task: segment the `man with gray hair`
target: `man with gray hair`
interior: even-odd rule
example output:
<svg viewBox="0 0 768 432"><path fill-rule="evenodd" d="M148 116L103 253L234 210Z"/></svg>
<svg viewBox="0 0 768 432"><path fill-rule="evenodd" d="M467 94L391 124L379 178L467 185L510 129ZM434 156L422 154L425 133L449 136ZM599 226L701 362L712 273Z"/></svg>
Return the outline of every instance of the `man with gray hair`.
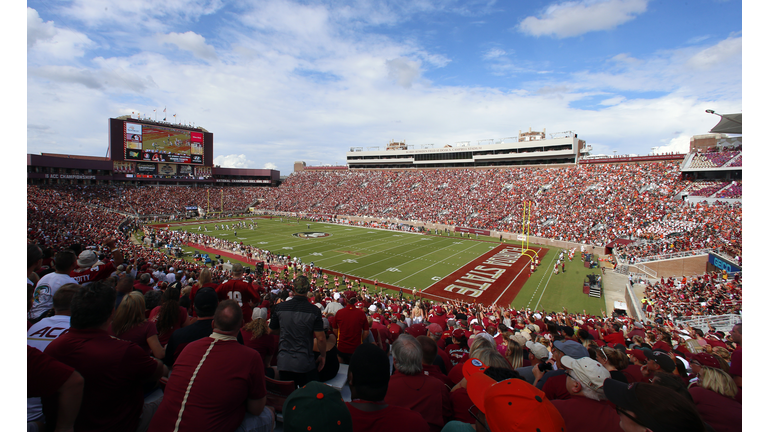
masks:
<svg viewBox="0 0 768 432"><path fill-rule="evenodd" d="M392 345L392 352L395 371L390 380L384 402L390 405L400 406L420 413L430 426L430 431L440 431L452 415L452 410L448 387L435 377L422 374L422 363L423 353L421 345L413 336L406 334L401 334Z"/></svg>

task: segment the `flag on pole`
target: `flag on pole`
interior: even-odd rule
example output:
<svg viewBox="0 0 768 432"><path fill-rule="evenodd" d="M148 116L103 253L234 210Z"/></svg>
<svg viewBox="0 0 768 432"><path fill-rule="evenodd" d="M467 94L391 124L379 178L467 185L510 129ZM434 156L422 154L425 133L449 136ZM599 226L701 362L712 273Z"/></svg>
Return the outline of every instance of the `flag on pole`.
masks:
<svg viewBox="0 0 768 432"><path fill-rule="evenodd" d="M168 116L164 114L163 122L164 121L166 121L167 117ZM166 108L164 107L163 113L166 113Z"/></svg>

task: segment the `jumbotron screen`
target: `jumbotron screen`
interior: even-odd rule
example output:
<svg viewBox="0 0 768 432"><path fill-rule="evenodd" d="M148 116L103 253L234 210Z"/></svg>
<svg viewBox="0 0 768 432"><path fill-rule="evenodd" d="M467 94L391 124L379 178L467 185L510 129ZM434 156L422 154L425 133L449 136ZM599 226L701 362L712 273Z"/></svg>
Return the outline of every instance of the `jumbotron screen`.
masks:
<svg viewBox="0 0 768 432"><path fill-rule="evenodd" d="M203 164L204 146L204 133L164 126L143 124L137 122L125 121L123 125L124 156L125 160L146 161L186 164Z"/></svg>

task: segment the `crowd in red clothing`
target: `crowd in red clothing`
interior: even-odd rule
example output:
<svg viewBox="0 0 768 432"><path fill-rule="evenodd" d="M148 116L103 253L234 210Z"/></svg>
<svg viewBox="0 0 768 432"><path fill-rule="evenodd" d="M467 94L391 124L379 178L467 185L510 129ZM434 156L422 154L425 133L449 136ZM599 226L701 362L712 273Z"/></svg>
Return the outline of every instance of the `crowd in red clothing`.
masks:
<svg viewBox="0 0 768 432"><path fill-rule="evenodd" d="M694 158L691 162L690 167L695 168L714 168L726 166L726 164L737 156L741 156L741 150L721 150L723 151L713 152L695 153ZM728 166L734 166L732 161Z"/></svg>
<svg viewBox="0 0 768 432"><path fill-rule="evenodd" d="M645 311L651 316L671 317L675 319L682 319L700 316L705 316L729 314L740 314L742 309L742 282L738 274L732 279L724 279L721 274L713 273L695 276L662 279L646 287L646 297L643 301Z"/></svg>
<svg viewBox="0 0 768 432"><path fill-rule="evenodd" d="M302 172L291 175L280 187L268 190L258 209L309 214L368 216L421 221L522 233L524 202L533 201L530 234L541 237L603 246L614 239L632 237L645 239L651 242L633 251L634 256L655 255L673 247L678 251L705 248L725 251L733 255L741 255L741 204L702 203L692 207L684 202L671 199L692 184L681 178L677 164L650 163L639 165L609 165L549 168L527 167L491 170L439 170L398 172L386 171ZM690 228L674 246L665 236L666 226L681 222ZM726 239L712 233L712 228L717 226L728 232Z"/></svg>
<svg viewBox="0 0 768 432"><path fill-rule="evenodd" d="M740 279L722 280L715 274L681 280L665 279L648 289L647 312L658 319L643 324L623 316L597 316L580 313L520 310L460 302L439 303L377 292L376 287L346 278L334 277L334 286L321 269L291 262L281 270L242 277L172 260L179 267L171 268L125 251L129 267L96 284L114 284L119 294L121 279L135 280L134 289L143 292L152 317L178 307L177 324L161 332L158 319L156 332L142 333L142 338L162 336L161 344L165 350L175 334L205 318L192 316L201 311L199 298L207 288L218 294L220 303L227 298L232 280L243 285L250 297L241 297L242 286L234 298L242 298L243 317L254 317L243 321L235 334L260 365L256 373L278 378L274 355L287 347L265 329L277 305L297 298L292 285L303 272L310 278L309 300L327 320L325 342L327 351L355 372L358 385L367 381L366 374L375 372L357 369L354 363L358 352L374 350L369 356L393 354L396 367L379 399L357 389L353 378L348 385L355 391L347 407L354 425L380 431L361 404L373 402L406 409L419 414L405 430L461 430L478 421L472 410L478 397L468 390L473 362L493 371L492 379L520 387L517 391L552 405L541 420L564 426L568 430L621 430L619 423L624 420L613 408L621 403L611 392L629 382L672 388L684 401L675 416L689 416L684 428L671 430L701 430L694 425L707 423L718 431L741 430L741 326L734 327L729 334L711 329L680 328L673 323L671 318L688 315L689 301L707 297L705 310L710 313L736 312L736 296L740 300ZM63 338L49 352L76 371L78 362L62 351ZM186 365L185 347L162 352L174 360L164 362L172 368L179 361ZM489 404L481 410L490 425L504 411ZM160 398L157 422L173 422ZM241 412L226 422L234 426L251 417ZM77 421L87 423L83 416L94 415L92 406L83 406ZM158 357L155 351L146 347L132 356ZM160 305L151 304L152 292L163 293ZM155 374L149 364L142 364L141 374ZM190 344L190 353L202 350L199 344ZM411 389L416 382L424 392L416 394ZM93 392L100 383L86 382ZM108 408L126 416L121 407ZM67 342L83 333L77 329ZM145 427L156 427L150 418ZM668 413L654 416L662 421ZM84 397L84 404L93 403Z"/></svg>
<svg viewBox="0 0 768 432"><path fill-rule="evenodd" d="M320 269L244 244L216 239L202 233L144 230L165 243L192 242L285 267L244 275L200 262L188 262L129 239L128 233L144 228L129 215L180 212L189 204L205 205L206 189L150 187L28 187L28 244L28 268L30 306L40 301L37 284L57 275L60 280L71 277L70 268L59 268L71 249L77 258L70 267L90 266L89 251L102 269L86 287L75 281L57 287L50 310L31 319L28 340L51 345L28 349L28 396L43 396L42 404L28 401L30 427L88 428L95 430L158 430L174 422L175 407L183 399L174 380L163 394L169 367L180 377L213 349L210 361L250 384L224 395L237 409L217 407L217 395L200 399L214 405L190 413L196 421L184 420L182 429L222 430L221 419L227 428L268 417L261 430L271 430L272 413L265 405L265 378L278 377L276 353L294 348L266 329L278 304L300 301L294 283L302 272L310 278L309 300L327 320L322 340L315 332L314 358L330 352L321 380L333 379L340 363L349 363L352 400L345 406L356 431L392 428L387 418L410 418L405 430L464 430L479 421L496 426L510 411L493 404L496 396L528 401L537 421L570 430L618 430L630 421L652 428L660 422L672 430L704 430L704 421L717 431L741 430L741 324L728 333L676 326L672 319L705 314L739 313L741 306L741 281L714 275L662 280L648 288L644 303L650 322L640 323L623 316L598 316L566 312L517 310L457 302L436 303L377 292L376 287L345 278L331 278ZM741 256L741 206L719 204L687 206L669 199L687 186L671 164L648 164L571 168L404 172L316 172L293 175L278 189L233 188L225 211L238 211L261 195L264 209L317 214L370 215L519 231L523 199L535 198L532 235L599 244L630 234L644 241L618 250L631 258L709 247ZM636 399L662 398L668 407L645 416L616 395L639 391ZM390 355L394 357L394 374L374 377L374 369L359 368L359 359ZM213 393L222 376L200 374L200 384ZM233 301L241 316L235 327L225 318ZM175 340L194 331L201 335L195 342ZM112 328L115 321L137 325L125 331ZM484 379L487 390L479 393L468 390ZM62 331L53 335L47 320L54 320ZM515 389L512 396L500 390L500 383ZM417 383L426 391L422 394L407 390ZM290 412L285 414L284 430L291 430ZM400 411L378 407L403 407L413 418ZM230 290L233 281L248 288ZM529 420L516 410L520 424Z"/></svg>
<svg viewBox="0 0 768 432"><path fill-rule="evenodd" d="M695 183L681 178L678 165L673 163L646 163L547 168L526 167L488 170L364 171L306 171L292 174L279 188L232 187L224 190L224 212L241 212L258 199L265 199L257 208L262 210L327 215L367 216L438 223L510 232L523 232L524 204L532 201L530 234L539 237L603 246L618 238L633 238L647 240L631 252L636 258L679 251L709 248L735 256L741 255L741 203L714 202L692 205L672 198L684 190L705 187L710 195L725 187L727 183ZM40 211L61 209L68 217L75 203L81 209L88 208L88 214L72 214L75 219L91 221L94 208L114 210L133 215L182 214L185 206L193 205L218 211L221 206L221 190L176 186L151 187L147 186L62 186L50 187L28 186L30 216L46 223ZM740 198L740 183L720 192L721 197ZM672 240L666 236L675 231L675 225L686 227L685 236ZM119 216L106 216L116 221ZM59 237L67 234L56 231Z"/></svg>

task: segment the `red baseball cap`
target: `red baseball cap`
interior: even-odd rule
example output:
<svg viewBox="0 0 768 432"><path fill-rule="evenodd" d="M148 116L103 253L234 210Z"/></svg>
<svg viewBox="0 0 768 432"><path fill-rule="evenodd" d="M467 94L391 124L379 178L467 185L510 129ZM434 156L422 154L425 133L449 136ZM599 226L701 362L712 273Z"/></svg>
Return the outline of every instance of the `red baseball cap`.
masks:
<svg viewBox="0 0 768 432"><path fill-rule="evenodd" d="M643 351L639 349L635 349L627 351L627 354L631 354L632 355L644 364L647 362L647 358Z"/></svg>
<svg viewBox="0 0 768 432"><path fill-rule="evenodd" d="M488 427L492 430L534 430L544 432L559 432L565 430L565 422L556 407L548 400L543 392L525 381L520 379L509 379L498 382L481 371L481 367L470 365L470 374L467 378L467 392L472 402L485 414ZM464 364L466 365L476 361L483 365L477 359L472 359ZM514 405L514 409L509 408Z"/></svg>
<svg viewBox="0 0 768 432"><path fill-rule="evenodd" d="M692 357L692 361L696 361L702 366L711 367L716 369L721 367L720 362L716 359L714 355L705 352L701 352L693 355Z"/></svg>
<svg viewBox="0 0 768 432"><path fill-rule="evenodd" d="M380 321L381 319L381 315L379 313L375 313L372 315L372 319L375 321Z"/></svg>
<svg viewBox="0 0 768 432"><path fill-rule="evenodd" d="M451 334L451 336L456 338L459 339L462 337L465 337L465 331L460 329L455 329Z"/></svg>
<svg viewBox="0 0 768 432"><path fill-rule="evenodd" d="M433 334L442 334L443 330L441 326L439 324L433 323L432 324L428 324L430 325L426 328Z"/></svg>

